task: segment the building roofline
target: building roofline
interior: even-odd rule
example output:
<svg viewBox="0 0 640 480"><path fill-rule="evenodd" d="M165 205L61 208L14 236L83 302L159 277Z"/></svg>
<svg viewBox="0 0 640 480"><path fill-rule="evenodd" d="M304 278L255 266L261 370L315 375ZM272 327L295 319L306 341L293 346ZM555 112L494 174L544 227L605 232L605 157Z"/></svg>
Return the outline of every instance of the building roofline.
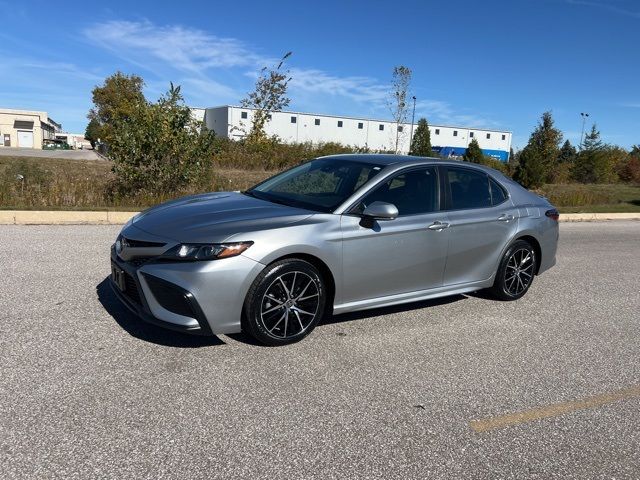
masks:
<svg viewBox="0 0 640 480"><path fill-rule="evenodd" d="M330 118L356 120L375 122L382 122L392 124L396 123L394 121L372 118L348 116L344 116L328 114L307 112L282 110L277 112L269 112L272 113L278 113L302 115ZM474 127L455 125L435 124L429 123L430 127L454 128L479 131L496 132L512 134L512 131L508 130L494 129L479 127ZM257 110L254 108L227 104L213 107L208 107L205 109L230 108L253 110ZM404 125L410 125L410 122L403 122ZM413 124L417 126L417 122Z"/></svg>

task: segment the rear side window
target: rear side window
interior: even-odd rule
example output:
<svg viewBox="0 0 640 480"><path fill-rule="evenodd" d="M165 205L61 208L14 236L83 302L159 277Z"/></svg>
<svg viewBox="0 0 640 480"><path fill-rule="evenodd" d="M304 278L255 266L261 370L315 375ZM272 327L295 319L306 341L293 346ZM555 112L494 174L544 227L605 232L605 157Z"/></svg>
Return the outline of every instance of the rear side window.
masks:
<svg viewBox="0 0 640 480"><path fill-rule="evenodd" d="M498 205L502 203L506 200L507 196L505 190L496 182L493 179L489 178L489 180L491 195L492 205Z"/></svg>
<svg viewBox="0 0 640 480"><path fill-rule="evenodd" d="M455 210L462 209L484 208L492 206L491 194L488 176L482 172L478 172L468 169L449 168L447 178L449 184L451 195L451 208Z"/></svg>

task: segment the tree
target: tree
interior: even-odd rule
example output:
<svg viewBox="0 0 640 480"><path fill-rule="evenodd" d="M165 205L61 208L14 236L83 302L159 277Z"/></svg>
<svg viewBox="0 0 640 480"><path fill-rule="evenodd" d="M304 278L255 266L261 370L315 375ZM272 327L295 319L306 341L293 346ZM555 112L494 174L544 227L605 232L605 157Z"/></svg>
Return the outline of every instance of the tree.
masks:
<svg viewBox="0 0 640 480"><path fill-rule="evenodd" d="M625 162L619 166L619 177L622 181L640 184L640 146L634 145L628 155Z"/></svg>
<svg viewBox="0 0 640 480"><path fill-rule="evenodd" d="M391 85L391 89L388 101L388 106L391 112L392 117L396 124L395 153L397 154L399 149L400 135L400 125L406 123L409 109L407 101L412 76L412 72L410 68L405 66L397 66L393 69Z"/></svg>
<svg viewBox="0 0 640 480"><path fill-rule="evenodd" d="M549 179L559 154L559 146L562 140L562 133L558 129L554 127L554 121L550 112L544 112L538 125L531 135L528 143L518 155L519 163L515 173L515 179L528 188L537 188L541 186Z"/></svg>
<svg viewBox="0 0 640 480"><path fill-rule="evenodd" d="M202 128L201 122L194 120L189 109L184 103L179 87L174 87L172 83L168 92L155 103L141 104L127 116L120 116L113 123L113 137L111 141L109 155L114 162L113 171L117 177L111 193L122 196L142 191L155 194L173 194L182 187L203 183L210 168L210 159L213 155L214 133Z"/></svg>
<svg viewBox="0 0 640 480"><path fill-rule="evenodd" d="M428 157L433 155L430 138L430 132L426 118L421 118L418 122L418 124L414 133L411 145L410 154L413 155Z"/></svg>
<svg viewBox="0 0 640 480"><path fill-rule="evenodd" d="M469 144L463 155L463 160L466 161L479 164L483 164L485 160L485 156L480 147L477 139L473 138Z"/></svg>
<svg viewBox="0 0 640 480"><path fill-rule="evenodd" d="M512 147L510 147L510 150L508 159L508 163L513 164L511 163L515 163L516 159L516 156Z"/></svg>
<svg viewBox="0 0 640 480"><path fill-rule="evenodd" d="M101 136L101 128L100 124L96 118L91 119L86 128L85 134L85 138L90 141L91 145L95 147L96 142Z"/></svg>
<svg viewBox="0 0 640 480"><path fill-rule="evenodd" d="M96 86L92 91L92 98L94 106L89 112L88 119L97 122L99 126L97 130L98 136L103 142L110 144L113 139L113 127L115 122L122 121L133 116L138 108L146 105L146 100L142 91L144 84L143 79L136 75L127 75L120 72L116 73L106 78L102 86Z"/></svg>
<svg viewBox="0 0 640 480"><path fill-rule="evenodd" d="M574 162L577 154L576 148L571 144L569 140L566 140L560 150L558 157L558 163L570 163Z"/></svg>
<svg viewBox="0 0 640 480"><path fill-rule="evenodd" d="M577 181L584 183L606 183L614 181L616 178L615 167L619 160L621 153L614 148L603 144L600 133L597 129L596 124L593 124L590 132L585 136L582 149L578 154L574 163L572 171L572 177Z"/></svg>
<svg viewBox="0 0 640 480"><path fill-rule="evenodd" d="M254 109L251 130L249 134L249 140L256 141L260 141L264 139L266 135L264 129L265 124L269 117L270 112L275 112L280 111L289 105L290 100L287 96L288 85L291 80L288 70L284 71L282 70L285 60L291 56L293 52L288 52L282 58L275 69L270 69L263 67L257 80L253 91L249 93L245 99L241 100L241 106Z"/></svg>

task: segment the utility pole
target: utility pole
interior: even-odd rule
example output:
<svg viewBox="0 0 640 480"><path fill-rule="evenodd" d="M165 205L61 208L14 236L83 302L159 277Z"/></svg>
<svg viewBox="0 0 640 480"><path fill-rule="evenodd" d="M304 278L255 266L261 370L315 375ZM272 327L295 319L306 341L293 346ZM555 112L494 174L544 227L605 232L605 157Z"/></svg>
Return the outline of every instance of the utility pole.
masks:
<svg viewBox="0 0 640 480"><path fill-rule="evenodd" d="M579 148L580 146L580 150L582 150L583 140L584 135L584 131L586 119L590 115L587 113L583 113L581 112L580 114L582 118L582 123L581 138Z"/></svg>
<svg viewBox="0 0 640 480"><path fill-rule="evenodd" d="M410 133L409 148L409 154L411 154L413 133L415 116L416 99L416 95L412 97L413 102L413 106L412 117Z"/></svg>

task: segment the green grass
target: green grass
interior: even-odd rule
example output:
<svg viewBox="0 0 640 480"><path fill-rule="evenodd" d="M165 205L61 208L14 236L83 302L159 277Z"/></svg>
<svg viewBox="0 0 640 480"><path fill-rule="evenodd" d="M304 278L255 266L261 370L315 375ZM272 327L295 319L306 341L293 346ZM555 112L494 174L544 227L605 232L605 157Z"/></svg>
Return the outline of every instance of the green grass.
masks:
<svg viewBox="0 0 640 480"><path fill-rule="evenodd" d="M538 192L547 197L562 213L601 213L640 212L640 185L624 184L546 184Z"/></svg>
<svg viewBox="0 0 640 480"><path fill-rule="evenodd" d="M206 191L243 190L277 173L279 169L269 165L269 170L255 165L251 168L239 168L234 165L242 163L240 157L223 165L214 163L214 174L211 183L198 189L192 188L164 195L143 194L133 197L116 199L110 198L105 194L108 184L113 178L110 163L106 161L47 158L0 156L0 209L35 210L138 210L177 196ZM545 196L564 213L589 213L640 212L640 185L620 184L547 184L537 191ZM25 176L23 181L17 180L17 175Z"/></svg>

